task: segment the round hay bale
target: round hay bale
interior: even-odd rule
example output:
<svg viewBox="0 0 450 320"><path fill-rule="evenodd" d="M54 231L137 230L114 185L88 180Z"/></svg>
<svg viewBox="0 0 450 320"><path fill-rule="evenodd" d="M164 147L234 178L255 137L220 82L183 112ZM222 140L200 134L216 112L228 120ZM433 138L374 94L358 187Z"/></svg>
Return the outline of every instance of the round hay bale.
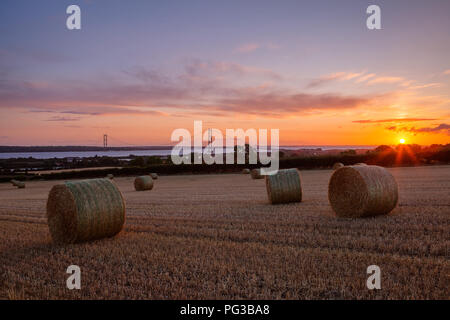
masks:
<svg viewBox="0 0 450 320"><path fill-rule="evenodd" d="M125 220L125 203L121 193L113 181L107 179L90 179L92 180L68 181L62 184L56 185L50 191L47 203L47 216L50 233L52 238L55 243L72 243L93 240L113 236L121 231Z"/></svg>
<svg viewBox="0 0 450 320"><path fill-rule="evenodd" d="M295 202L302 202L302 192L300 175L297 169L289 169L279 170L276 174L272 175L267 175L265 178L267 192L269 201L273 204Z"/></svg>
<svg viewBox="0 0 450 320"><path fill-rule="evenodd" d="M134 185L136 191L140 191L151 190L153 187L153 180L151 176L150 175L146 175L144 176L140 176L135 178Z"/></svg>
<svg viewBox="0 0 450 320"><path fill-rule="evenodd" d="M107 178L111 180L115 179L114 178L113 174L107 174L106 178Z"/></svg>
<svg viewBox="0 0 450 320"><path fill-rule="evenodd" d="M254 179L264 179L264 176L261 175L261 170L259 169L252 169L250 173L251 174L251 178Z"/></svg>
<svg viewBox="0 0 450 320"><path fill-rule="evenodd" d="M25 183L21 181L15 180L14 179L9 182L11 182L13 186L15 186L19 188L25 188Z"/></svg>
<svg viewBox="0 0 450 320"><path fill-rule="evenodd" d="M158 179L158 174L156 173L151 173L150 175L154 181L155 180Z"/></svg>
<svg viewBox="0 0 450 320"><path fill-rule="evenodd" d="M340 162L336 162L338 163L334 163L332 167L333 170L336 170L342 167L344 167L344 164Z"/></svg>
<svg viewBox="0 0 450 320"><path fill-rule="evenodd" d="M242 174L250 174L250 169L247 168L242 170Z"/></svg>
<svg viewBox="0 0 450 320"><path fill-rule="evenodd" d="M365 163L357 163L354 165L363 166L367 166L367 164Z"/></svg>
<svg viewBox="0 0 450 320"><path fill-rule="evenodd" d="M357 165L353 166L347 166L339 169L334 172L330 180L328 190L328 196L330 204L337 216L342 217L366 217L387 214L395 208L398 200L398 186L392 174L383 167L363 165Z"/></svg>

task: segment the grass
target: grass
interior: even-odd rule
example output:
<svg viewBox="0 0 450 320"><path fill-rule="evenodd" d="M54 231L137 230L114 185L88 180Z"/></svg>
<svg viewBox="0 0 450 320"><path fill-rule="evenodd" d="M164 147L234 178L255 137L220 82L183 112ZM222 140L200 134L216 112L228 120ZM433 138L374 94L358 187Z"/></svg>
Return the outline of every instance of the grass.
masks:
<svg viewBox="0 0 450 320"><path fill-rule="evenodd" d="M114 238L79 244L62 246L52 246L45 217L45 201L53 181L28 182L27 189L17 190L6 184L0 185L0 291L0 298L53 299L323 299L449 299L448 288L450 233L450 166L389 168L399 183L399 206L388 216L363 219L344 219L335 217L327 201L327 185L332 170L302 171L303 202L273 206L268 203L264 180L253 180L243 174L166 176L157 181L157 187L150 193L134 192L133 178L115 178L127 202L127 218L124 231ZM81 290L66 290L66 268L72 264L80 265L82 271ZM381 290L370 291L366 287L366 267L373 264L380 266L382 274Z"/></svg>

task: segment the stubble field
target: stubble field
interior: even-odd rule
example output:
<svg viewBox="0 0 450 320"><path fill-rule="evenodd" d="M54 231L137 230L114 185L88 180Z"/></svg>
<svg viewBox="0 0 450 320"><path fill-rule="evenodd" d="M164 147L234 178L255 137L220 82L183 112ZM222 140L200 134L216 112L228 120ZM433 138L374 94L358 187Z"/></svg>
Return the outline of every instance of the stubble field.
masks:
<svg viewBox="0 0 450 320"><path fill-rule="evenodd" d="M115 178L127 204L127 219L123 231L114 238L72 245L56 246L52 244L45 218L47 194L56 181L28 182L26 189L15 189L9 184L0 184L0 299L356 299L449 299L450 265L450 166L390 168L399 185L399 204L389 216L364 219L344 219L335 217L328 203L327 188L332 170L302 171L303 203L272 205L268 203L264 180L251 180L248 174L163 176L156 180L153 191L137 192L133 190L133 178ZM66 285L66 268L73 263L81 268L81 290L67 290ZM366 286L367 275L366 270L369 265L378 265L381 269L381 290L368 290Z"/></svg>

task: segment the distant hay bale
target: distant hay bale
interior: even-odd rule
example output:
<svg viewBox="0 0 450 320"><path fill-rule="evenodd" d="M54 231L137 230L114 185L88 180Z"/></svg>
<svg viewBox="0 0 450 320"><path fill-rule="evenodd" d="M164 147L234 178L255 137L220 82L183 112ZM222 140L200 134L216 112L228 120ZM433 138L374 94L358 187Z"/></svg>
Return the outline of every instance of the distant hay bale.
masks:
<svg viewBox="0 0 450 320"><path fill-rule="evenodd" d="M247 168L242 170L242 174L250 174L250 169Z"/></svg>
<svg viewBox="0 0 450 320"><path fill-rule="evenodd" d="M50 191L47 203L47 216L50 233L52 238L55 243L72 243L93 240L113 236L121 231L125 220L125 203L121 193L113 181L106 179L95 179L76 181L68 181L62 184L56 185Z"/></svg>
<svg viewBox="0 0 450 320"><path fill-rule="evenodd" d="M150 175L154 181L155 180L158 179L158 174L156 173L151 173Z"/></svg>
<svg viewBox="0 0 450 320"><path fill-rule="evenodd" d="M398 200L398 187L394 177L385 168L377 166L359 165L347 166L339 169L334 172L330 180L328 190L328 196L330 204L337 216L342 217L366 217L387 214L395 208Z"/></svg>
<svg viewBox="0 0 450 320"><path fill-rule="evenodd" d="M332 169L335 170L340 169L338 168L344 167L344 164L340 162L337 162L333 164Z"/></svg>
<svg viewBox="0 0 450 320"><path fill-rule="evenodd" d="M300 175L297 169L289 169L279 170L276 174L272 175L267 175L265 178L267 192L269 200L272 204L295 202L302 202L302 192Z"/></svg>
<svg viewBox="0 0 450 320"><path fill-rule="evenodd" d="M261 170L259 169L252 169L250 173L251 174L251 178L254 179L264 179L264 177L265 176L261 175Z"/></svg>
<svg viewBox="0 0 450 320"><path fill-rule="evenodd" d="M21 181L15 180L14 179L9 182L11 182L13 186L15 186L19 188L25 188L25 183Z"/></svg>
<svg viewBox="0 0 450 320"><path fill-rule="evenodd" d="M115 179L114 178L113 174L107 174L106 178L107 178L111 180Z"/></svg>
<svg viewBox="0 0 450 320"><path fill-rule="evenodd" d="M134 185L136 191L140 191L151 190L153 187L153 180L151 176L149 175L143 175L145 176L140 176L135 178Z"/></svg>
<svg viewBox="0 0 450 320"><path fill-rule="evenodd" d="M363 166L367 166L367 164L365 163L356 163L355 165Z"/></svg>

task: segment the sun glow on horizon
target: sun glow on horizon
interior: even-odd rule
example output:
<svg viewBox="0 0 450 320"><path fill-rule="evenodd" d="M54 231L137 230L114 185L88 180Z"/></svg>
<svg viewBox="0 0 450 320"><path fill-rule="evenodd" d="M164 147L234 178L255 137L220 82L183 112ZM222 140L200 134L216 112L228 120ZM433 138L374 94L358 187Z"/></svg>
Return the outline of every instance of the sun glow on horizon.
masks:
<svg viewBox="0 0 450 320"><path fill-rule="evenodd" d="M403 138L402 138L399 140L400 144L405 144L406 140Z"/></svg>

